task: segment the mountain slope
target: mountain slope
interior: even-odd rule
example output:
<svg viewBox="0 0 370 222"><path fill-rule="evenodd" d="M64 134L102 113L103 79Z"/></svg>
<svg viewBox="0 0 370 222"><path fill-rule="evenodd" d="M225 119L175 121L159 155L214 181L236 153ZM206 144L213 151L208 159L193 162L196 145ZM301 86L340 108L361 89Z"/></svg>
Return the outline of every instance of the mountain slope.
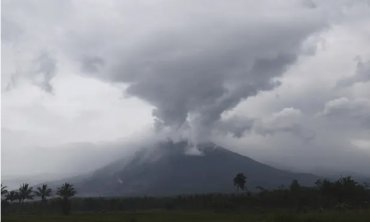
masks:
<svg viewBox="0 0 370 222"><path fill-rule="evenodd" d="M204 144L197 147L201 152L197 155L189 155L183 154L189 150L189 145L185 142L175 143L169 142L158 144L155 149L138 152L130 161L117 161L95 172L80 182L75 184L80 194L86 196L112 196L127 195L131 196L140 195L148 195L153 196L198 193L223 192L230 192L235 191L232 180L237 173L242 172L247 176L247 186L251 191L257 186L261 186L267 188L277 187L281 185L288 185L294 179L298 179L302 184L309 185L313 184L317 177L309 174L301 174L280 170L258 162L251 159L212 144Z"/></svg>

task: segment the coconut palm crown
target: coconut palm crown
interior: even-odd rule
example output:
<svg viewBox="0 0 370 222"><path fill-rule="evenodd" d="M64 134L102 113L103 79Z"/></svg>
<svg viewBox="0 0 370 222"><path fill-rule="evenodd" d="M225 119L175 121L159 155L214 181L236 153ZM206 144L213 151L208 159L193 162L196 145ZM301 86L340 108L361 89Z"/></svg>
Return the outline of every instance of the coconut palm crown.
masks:
<svg viewBox="0 0 370 222"><path fill-rule="evenodd" d="M32 187L28 186L30 185L26 183L24 184L22 184L19 189L19 194L20 202L22 202L27 199L33 199L33 194L32 196L33 190L32 192Z"/></svg>
<svg viewBox="0 0 370 222"><path fill-rule="evenodd" d="M46 202L46 198L50 196L52 191L50 188L48 188L47 184L43 184L41 187L37 187L37 190L35 191L34 192L36 196L40 197L42 202Z"/></svg>
<svg viewBox="0 0 370 222"><path fill-rule="evenodd" d="M72 184L66 183L64 184L60 187L58 189L56 193L56 194L64 199L67 199L75 195L76 193L76 192Z"/></svg>

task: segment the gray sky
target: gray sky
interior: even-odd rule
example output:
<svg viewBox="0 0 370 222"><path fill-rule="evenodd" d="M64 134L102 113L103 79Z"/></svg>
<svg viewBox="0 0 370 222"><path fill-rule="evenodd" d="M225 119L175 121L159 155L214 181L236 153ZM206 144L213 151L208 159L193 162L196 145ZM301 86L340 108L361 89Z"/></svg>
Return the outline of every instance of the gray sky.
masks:
<svg viewBox="0 0 370 222"><path fill-rule="evenodd" d="M74 174L95 169L142 146L147 146L155 140L170 138L174 140L187 139L195 144L211 141L261 161L292 170L311 172L337 171L369 174L370 164L370 1L329 0L325 1L303 0L270 1L166 0L141 1L95 0L2 0L2 175Z"/></svg>

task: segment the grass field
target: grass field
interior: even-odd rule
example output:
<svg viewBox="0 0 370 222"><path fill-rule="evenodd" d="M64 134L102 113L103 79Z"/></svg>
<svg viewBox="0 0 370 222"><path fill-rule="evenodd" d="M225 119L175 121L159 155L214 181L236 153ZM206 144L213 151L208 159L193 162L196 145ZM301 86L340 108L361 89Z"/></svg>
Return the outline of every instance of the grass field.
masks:
<svg viewBox="0 0 370 222"><path fill-rule="evenodd" d="M258 213L233 212L225 213L203 212L179 212L159 211L130 213L74 213L68 216L58 215L2 215L2 222L86 222L166 222L216 222L297 222L370 222L370 210L362 211L347 211L343 212L333 211L328 212L300 213L301 214L284 212Z"/></svg>

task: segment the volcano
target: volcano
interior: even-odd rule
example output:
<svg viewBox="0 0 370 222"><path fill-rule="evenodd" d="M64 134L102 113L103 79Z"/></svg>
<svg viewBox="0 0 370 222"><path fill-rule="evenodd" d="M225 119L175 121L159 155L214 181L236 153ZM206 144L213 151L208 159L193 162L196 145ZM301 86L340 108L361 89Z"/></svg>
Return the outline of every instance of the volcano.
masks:
<svg viewBox="0 0 370 222"><path fill-rule="evenodd" d="M247 189L253 191L258 185L267 189L289 185L295 178L303 185L312 185L319 178L310 174L296 173L278 169L256 161L252 159L211 143L201 144L196 147L190 148L189 142L174 142L168 141L156 144L153 149L146 149L136 153L132 158L126 158L112 163L96 171L75 183L80 196L164 196L184 194L211 193L218 193L235 192L235 188L233 185L233 177L238 173L244 173L247 178Z"/></svg>

